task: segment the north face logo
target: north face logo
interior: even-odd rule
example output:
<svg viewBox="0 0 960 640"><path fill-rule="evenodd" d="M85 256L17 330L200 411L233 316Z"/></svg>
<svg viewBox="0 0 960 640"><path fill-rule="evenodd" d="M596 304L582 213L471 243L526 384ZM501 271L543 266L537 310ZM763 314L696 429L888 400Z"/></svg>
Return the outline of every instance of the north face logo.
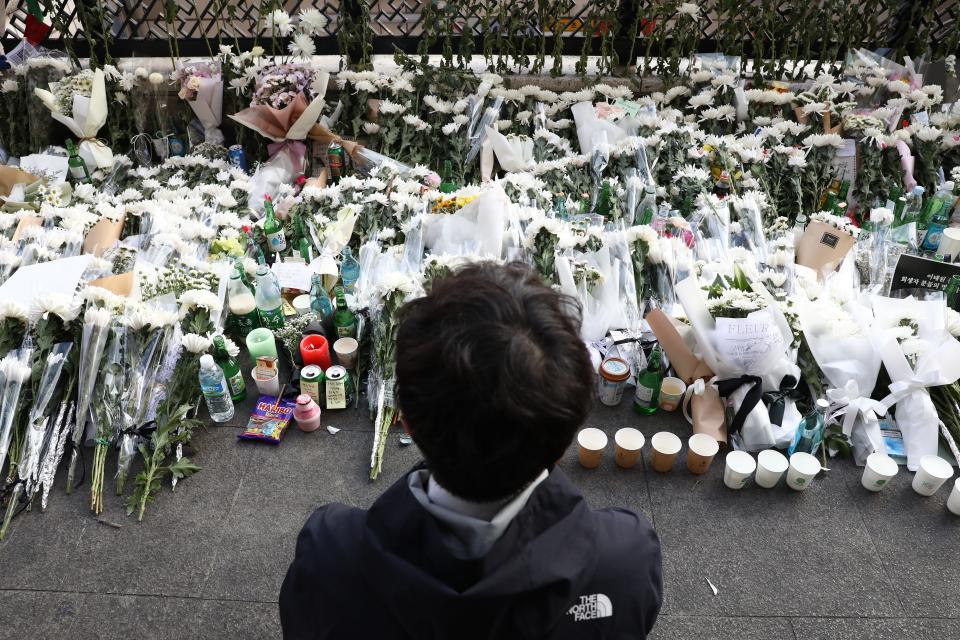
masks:
<svg viewBox="0 0 960 640"><path fill-rule="evenodd" d="M574 622L610 617L613 615L613 608L609 597L604 594L591 594L593 595L580 596L580 602L572 606L567 613L574 615Z"/></svg>

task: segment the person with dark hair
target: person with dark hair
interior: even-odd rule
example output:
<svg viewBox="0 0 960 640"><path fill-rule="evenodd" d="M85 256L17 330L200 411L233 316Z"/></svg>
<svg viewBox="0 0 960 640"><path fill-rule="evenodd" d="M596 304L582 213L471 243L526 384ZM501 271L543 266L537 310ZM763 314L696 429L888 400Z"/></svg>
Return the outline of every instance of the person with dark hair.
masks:
<svg viewBox="0 0 960 640"><path fill-rule="evenodd" d="M396 482L367 511L334 504L319 508L305 524L280 594L280 618L287 640L314 638L427 639L528 639L645 638L654 625L662 600L660 543L645 517L623 509L592 510L556 464L590 412L596 377L579 333L580 311L578 303L543 284L536 272L522 264L479 263L435 282L428 295L410 302L402 310L397 342L397 399L402 422L426 460Z"/></svg>

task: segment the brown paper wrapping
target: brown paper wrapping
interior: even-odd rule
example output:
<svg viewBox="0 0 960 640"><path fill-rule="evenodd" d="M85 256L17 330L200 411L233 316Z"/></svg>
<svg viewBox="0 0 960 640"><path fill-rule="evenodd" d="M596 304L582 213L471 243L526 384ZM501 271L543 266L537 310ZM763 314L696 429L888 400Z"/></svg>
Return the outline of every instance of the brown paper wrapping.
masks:
<svg viewBox="0 0 960 640"><path fill-rule="evenodd" d="M656 337L678 375L688 386L697 380L711 378L714 374L702 359L695 356L678 331L671 319L658 308L648 314L645 319ZM716 389L711 385L707 385L703 395L692 394L690 402L690 411L693 433L704 433L714 438L724 448L727 444L727 433L725 419L724 405Z"/></svg>
<svg viewBox="0 0 960 640"><path fill-rule="evenodd" d="M349 154L355 165L361 165L365 163L359 152L364 148L360 144L354 141L345 139L334 133L328 128L322 124L317 123L313 126L308 134L308 139L317 141L324 145L328 145L333 142L339 143L347 154Z"/></svg>
<svg viewBox="0 0 960 640"><path fill-rule="evenodd" d="M850 234L840 231L831 225L814 219L807 225L797 245L796 252L796 263L814 270L823 277L835 270L841 263L854 244L854 239Z"/></svg>
<svg viewBox="0 0 960 640"><path fill-rule="evenodd" d="M134 272L128 272L126 273L109 276L88 282L89 285L103 288L108 290L117 295L127 297L132 293L134 284Z"/></svg>
<svg viewBox="0 0 960 640"><path fill-rule="evenodd" d="M692 394L690 402L690 413L693 424L693 433L705 433L715 438L722 448L727 447L727 430L725 419L724 403L714 385L706 385L703 395Z"/></svg>
<svg viewBox="0 0 960 640"><path fill-rule="evenodd" d="M122 216L118 221L113 222L108 219L104 218L97 222L94 226L87 234L84 240L83 247L83 253L92 253L98 257L113 246L115 242L119 240L123 228L125 216Z"/></svg>
<svg viewBox="0 0 960 640"><path fill-rule="evenodd" d="M20 238L24 229L29 228L27 227L41 226L43 222L43 218L41 217L24 215L20 219L16 229L12 237L13 242L17 242Z"/></svg>
<svg viewBox="0 0 960 640"><path fill-rule="evenodd" d="M23 171L16 167L8 166L0 166L0 197L5 197L9 195L14 185L21 184L30 185L39 178L29 173Z"/></svg>
<svg viewBox="0 0 960 640"><path fill-rule="evenodd" d="M832 115L830 111L825 111L820 114L823 120L824 133L830 134L835 133L839 134L843 127L842 119L836 126L832 126ZM802 107L795 107L794 110L795 116L799 124L808 124L809 116L803 112Z"/></svg>
<svg viewBox="0 0 960 640"><path fill-rule="evenodd" d="M694 355L674 325L671 319L659 309L655 309L648 314L645 319L655 335L679 377L688 385L697 379L713 377L713 373L705 363Z"/></svg>

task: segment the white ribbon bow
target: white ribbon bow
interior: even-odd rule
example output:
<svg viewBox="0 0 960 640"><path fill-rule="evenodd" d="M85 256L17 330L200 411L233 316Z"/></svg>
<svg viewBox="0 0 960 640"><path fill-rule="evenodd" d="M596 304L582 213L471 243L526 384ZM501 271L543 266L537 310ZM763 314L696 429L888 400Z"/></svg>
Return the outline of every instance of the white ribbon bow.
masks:
<svg viewBox="0 0 960 640"><path fill-rule="evenodd" d="M718 379L716 375L708 380L701 378L697 379L688 386L683 399L682 408L684 417L687 419L688 423L693 424L693 419L690 413L690 406L691 396L695 394L701 396L705 394L708 385L713 387Z"/></svg>
<svg viewBox="0 0 960 640"><path fill-rule="evenodd" d="M883 403L861 395L858 384L855 380L850 380L842 387L827 390L827 396L831 402L840 406L832 412L831 419L844 415L842 431L848 438L852 433L857 416L861 414L867 423L878 421L878 417L887 414L888 406Z"/></svg>
<svg viewBox="0 0 960 640"><path fill-rule="evenodd" d="M881 401L887 408L914 392L919 391L931 386L936 386L942 382L939 370L931 370L922 374L892 382L889 386L891 393Z"/></svg>

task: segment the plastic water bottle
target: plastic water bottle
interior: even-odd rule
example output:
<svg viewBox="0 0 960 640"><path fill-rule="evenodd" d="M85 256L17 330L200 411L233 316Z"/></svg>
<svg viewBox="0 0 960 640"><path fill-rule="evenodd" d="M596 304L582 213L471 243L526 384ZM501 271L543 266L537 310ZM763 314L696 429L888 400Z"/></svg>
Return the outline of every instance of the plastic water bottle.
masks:
<svg viewBox="0 0 960 640"><path fill-rule="evenodd" d="M199 382L212 420L219 423L226 422L234 417L234 405L223 372L215 362L213 356L205 353L200 359Z"/></svg>
<svg viewBox="0 0 960 640"><path fill-rule="evenodd" d="M350 247L347 246L342 249L342 257L340 269L340 273L344 288L347 293L353 293L355 285L360 276L360 264L353 256Z"/></svg>

